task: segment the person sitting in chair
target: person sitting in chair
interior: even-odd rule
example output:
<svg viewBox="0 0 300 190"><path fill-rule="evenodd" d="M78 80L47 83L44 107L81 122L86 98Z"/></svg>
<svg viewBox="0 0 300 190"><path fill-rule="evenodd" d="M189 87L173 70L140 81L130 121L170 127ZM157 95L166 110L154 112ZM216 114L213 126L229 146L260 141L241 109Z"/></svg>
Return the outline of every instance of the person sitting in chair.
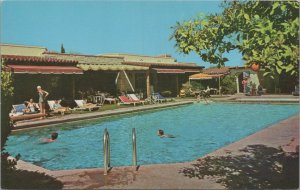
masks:
<svg viewBox="0 0 300 190"><path fill-rule="evenodd" d="M55 100L53 105L53 109L57 112L59 112L63 113L70 110L69 109L68 107L62 107L59 100Z"/></svg>
<svg viewBox="0 0 300 190"><path fill-rule="evenodd" d="M36 112L38 109L36 102L35 104L32 98L30 100L26 102L27 104L26 110L25 108L23 111L23 112L28 113L36 113Z"/></svg>

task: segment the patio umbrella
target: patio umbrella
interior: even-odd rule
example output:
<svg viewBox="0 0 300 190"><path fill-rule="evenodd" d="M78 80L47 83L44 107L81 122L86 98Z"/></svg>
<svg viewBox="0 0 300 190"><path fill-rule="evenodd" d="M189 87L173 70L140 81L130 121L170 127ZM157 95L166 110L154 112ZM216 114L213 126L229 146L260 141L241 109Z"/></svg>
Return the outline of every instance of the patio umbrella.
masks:
<svg viewBox="0 0 300 190"><path fill-rule="evenodd" d="M206 80L211 79L215 76L213 75L212 75L201 73L196 73L198 74L191 75L189 78L189 80Z"/></svg>
<svg viewBox="0 0 300 190"><path fill-rule="evenodd" d="M219 94L220 92L220 78L222 75L220 74L216 75L210 74L200 73L196 73L198 74L191 75L189 78L189 83L190 85L190 80L207 80L215 78L218 78L219 80Z"/></svg>

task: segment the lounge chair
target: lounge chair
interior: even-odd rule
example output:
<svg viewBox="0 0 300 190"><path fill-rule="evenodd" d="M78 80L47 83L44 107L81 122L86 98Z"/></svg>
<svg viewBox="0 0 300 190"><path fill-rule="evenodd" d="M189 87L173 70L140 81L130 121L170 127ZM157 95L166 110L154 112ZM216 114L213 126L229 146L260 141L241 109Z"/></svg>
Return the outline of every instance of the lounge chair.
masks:
<svg viewBox="0 0 300 190"><path fill-rule="evenodd" d="M158 92L156 93L152 93L152 97L154 101L155 102L162 103L163 102L167 102L168 100L168 99L164 97L159 93Z"/></svg>
<svg viewBox="0 0 300 190"><path fill-rule="evenodd" d="M135 106L137 104L141 103L142 105L143 102L136 100L130 100L128 97L124 96L119 96L119 99L122 101L117 104L121 105L120 104L128 105L133 104Z"/></svg>
<svg viewBox="0 0 300 190"><path fill-rule="evenodd" d="M144 106L145 101L144 100L140 100L135 94L128 94L126 95L130 98L129 99L136 101L140 101Z"/></svg>
<svg viewBox="0 0 300 190"><path fill-rule="evenodd" d="M96 110L100 108L102 106L97 106L96 104L88 103L87 103L83 100L75 100L75 101L77 105L77 107L76 107L72 110L88 111L86 110L91 111Z"/></svg>
<svg viewBox="0 0 300 190"><path fill-rule="evenodd" d="M54 108L55 102L54 100L50 100L48 101L47 101L51 112L57 114L65 115L63 114L68 113L72 112L71 111L68 107L64 107L60 105L60 101L57 103L62 107L57 108Z"/></svg>
<svg viewBox="0 0 300 190"><path fill-rule="evenodd" d="M117 99L112 97L111 95L110 97L108 93L100 93L101 96L102 94L103 100L102 104L104 104L105 101L109 102L109 104L112 104L112 102L115 103L117 102Z"/></svg>
<svg viewBox="0 0 300 190"><path fill-rule="evenodd" d="M13 122L24 120L35 119L33 118L38 118L46 116L46 114L40 113L38 111L32 112L24 112L24 111L26 108L25 104L16 104L18 105L13 105L13 113L10 114L10 120Z"/></svg>

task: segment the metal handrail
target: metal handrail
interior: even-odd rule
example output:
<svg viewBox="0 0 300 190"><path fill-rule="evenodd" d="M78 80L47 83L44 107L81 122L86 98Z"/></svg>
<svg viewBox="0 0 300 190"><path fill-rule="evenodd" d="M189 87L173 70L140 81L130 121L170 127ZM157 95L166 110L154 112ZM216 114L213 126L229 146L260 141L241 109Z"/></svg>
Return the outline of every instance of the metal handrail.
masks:
<svg viewBox="0 0 300 190"><path fill-rule="evenodd" d="M103 136L103 150L104 154L103 152L104 160L104 175L107 175L108 171L108 169L110 166L110 141L109 134L107 130L107 128L105 128Z"/></svg>
<svg viewBox="0 0 300 190"><path fill-rule="evenodd" d="M104 129L103 140L103 147L104 165L104 175L106 175L108 174L108 170L110 167L110 139L109 134L107 128ZM134 127L132 130L132 153L133 159L132 157L133 166L136 167L137 167L137 157L136 140L136 132Z"/></svg>
<svg viewBox="0 0 300 190"><path fill-rule="evenodd" d="M136 143L136 132L134 127L132 130L132 153L133 159L132 157L133 166L135 166L136 168L137 164L137 158Z"/></svg>

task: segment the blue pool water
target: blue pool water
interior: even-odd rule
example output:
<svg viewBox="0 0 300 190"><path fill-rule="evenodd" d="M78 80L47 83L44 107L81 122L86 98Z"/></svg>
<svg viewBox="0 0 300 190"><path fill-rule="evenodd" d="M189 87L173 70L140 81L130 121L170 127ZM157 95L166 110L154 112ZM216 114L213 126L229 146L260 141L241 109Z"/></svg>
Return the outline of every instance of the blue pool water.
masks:
<svg viewBox="0 0 300 190"><path fill-rule="evenodd" d="M54 170L103 167L103 145L102 141L104 128L108 129L111 141L111 166L122 166L131 165L132 160L131 129L135 126L137 134L137 142L138 164L172 163L179 162L192 161L203 155L256 132L271 125L298 113L299 109L297 105L275 105L253 104L232 104L214 103L209 105L196 104L146 113L134 114L106 119L79 122L59 125L59 126L29 130L15 133L9 137L6 149L12 155L21 154L21 159L48 169ZM57 131L59 136L57 141L49 144L41 144L39 138L48 137L53 131ZM157 129L163 129L165 133L174 135L177 138L161 138L156 135Z"/></svg>

